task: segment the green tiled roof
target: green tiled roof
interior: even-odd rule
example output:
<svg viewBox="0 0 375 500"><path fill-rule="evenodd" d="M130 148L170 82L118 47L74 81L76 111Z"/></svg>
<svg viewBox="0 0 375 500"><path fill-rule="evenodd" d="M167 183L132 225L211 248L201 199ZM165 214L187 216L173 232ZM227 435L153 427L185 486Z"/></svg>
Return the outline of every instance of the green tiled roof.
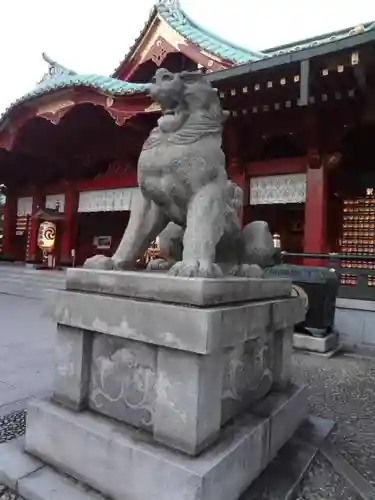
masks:
<svg viewBox="0 0 375 500"><path fill-rule="evenodd" d="M152 21L157 14L162 18L179 34L206 51L234 64L240 64L257 60L263 57L262 52L256 51L251 51L224 40L200 26L187 15L181 8L178 0L159 0L151 11L149 18L139 36L129 50L127 54L113 73L114 76L126 60L127 61L148 29Z"/></svg>
<svg viewBox="0 0 375 500"><path fill-rule="evenodd" d="M5 111L0 118L0 126L11 110L25 102L49 93L64 89L78 87L83 87L90 88L104 94L112 96L120 96L146 93L150 84L140 84L123 81L110 77L90 74L88 75L80 75L50 60L47 56L43 55L45 59L50 65L50 71L45 77L34 89L12 103Z"/></svg>
<svg viewBox="0 0 375 500"><path fill-rule="evenodd" d="M61 75L44 81L39 84L30 92L17 101L16 102L17 104L28 99L66 88L84 86L112 96L120 96L130 94L144 93L148 90L149 84L140 84L123 81L110 77L91 74L85 75L73 74L75 75Z"/></svg>
<svg viewBox="0 0 375 500"><path fill-rule="evenodd" d="M155 15L159 14L167 23L179 33L203 49L235 64L250 63L269 58L314 47L356 35L361 32L375 30L375 22L367 23L359 27L347 29L269 49L262 52L249 51L224 41L200 27L181 10L178 0L160 0L155 6L147 23L138 39L135 43L129 54L134 50L139 40L148 29ZM49 63L49 72L35 88L11 104L0 117L0 128L4 125L10 112L19 105L33 99L62 89L78 87L85 87L110 96L120 96L146 93L150 85L123 81L110 76L90 75L81 75L58 64L43 54L44 59Z"/></svg>
<svg viewBox="0 0 375 500"><path fill-rule="evenodd" d="M263 51L264 57L273 57L288 53L300 51L343 39L352 36L356 35L359 33L369 31L375 29L375 21L364 24L360 26L347 28L318 36L298 41L267 49Z"/></svg>
<svg viewBox="0 0 375 500"><path fill-rule="evenodd" d="M178 1L161 0L157 6L157 10L161 17L173 28L180 34L204 50L223 59L231 62L235 64L239 64L257 60L263 57L262 52L249 50L242 48L222 39L216 35L211 33L191 19L180 7Z"/></svg>
<svg viewBox="0 0 375 500"><path fill-rule="evenodd" d="M125 58L113 73L114 77L124 62L128 60L139 42L150 26L152 21L158 13L161 17L177 32L204 50L236 65L249 63L280 55L314 47L355 35L359 32L375 29L375 22L366 23L362 26L358 27L352 27L311 38L260 51L254 50L249 50L231 43L210 32L191 19L181 8L178 0L159 0L152 10L149 18L138 38L135 41Z"/></svg>

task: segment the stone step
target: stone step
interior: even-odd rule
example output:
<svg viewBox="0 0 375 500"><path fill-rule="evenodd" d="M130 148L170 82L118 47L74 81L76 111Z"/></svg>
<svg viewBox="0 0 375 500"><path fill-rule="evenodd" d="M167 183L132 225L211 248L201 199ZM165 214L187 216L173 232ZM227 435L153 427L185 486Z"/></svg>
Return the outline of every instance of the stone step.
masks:
<svg viewBox="0 0 375 500"><path fill-rule="evenodd" d="M35 299L39 300L43 300L44 298L45 294L44 290L36 290L32 288L21 288L1 287L0 285L0 294L18 297L25 298Z"/></svg>
<svg viewBox="0 0 375 500"><path fill-rule="evenodd" d="M0 277L0 281L7 285L12 286L12 285L17 286L33 286L45 288L53 288L62 289L66 283L62 280L60 281L55 281L33 280L26 280L10 278L4 278Z"/></svg>
<svg viewBox="0 0 375 500"><path fill-rule="evenodd" d="M240 498L239 500L258 500L262 499L283 500L290 500L294 499L299 487L317 452L318 449L306 443L294 441L292 438L280 451L276 458L261 475Z"/></svg>
<svg viewBox="0 0 375 500"><path fill-rule="evenodd" d="M4 275L4 276L0 274L0 280L10 282L22 284L31 283L29 284L53 285L55 284L60 285L65 283L65 279L48 278L38 277L32 278L32 277Z"/></svg>
<svg viewBox="0 0 375 500"><path fill-rule="evenodd" d="M65 272L51 271L40 271L20 266L8 266L0 265L0 293L10 295L28 298L43 299L45 294L45 291L49 289L63 289L65 286Z"/></svg>
<svg viewBox="0 0 375 500"><path fill-rule="evenodd" d="M0 271L3 270L13 270L23 272L23 271L28 272L32 272L36 271L41 272L55 273L64 272L65 268L59 268L51 269L44 267L46 268L36 268L36 266L32 264L27 264L19 265L15 264L3 265L5 264L0 262Z"/></svg>
<svg viewBox="0 0 375 500"><path fill-rule="evenodd" d="M0 293L2 294L11 295L28 298L44 299L47 290L54 289L62 289L64 285L57 283L53 284L49 283L15 283L11 281L3 280L0 277Z"/></svg>
<svg viewBox="0 0 375 500"><path fill-rule="evenodd" d="M283 500L292 500L296 493L320 446L325 440L333 428L332 421L310 416L307 421L302 425L295 435L280 451L277 457L265 470L262 474L240 498L240 500L258 500L262 499ZM24 451L24 438L19 438L8 443L0 445L0 481L27 500L88 500L104 500L103 496L92 489L73 479L50 468Z"/></svg>
<svg viewBox="0 0 375 500"><path fill-rule="evenodd" d="M23 449L24 443L24 438L19 438L7 443L0 445L0 483L15 491L26 500L105 500L103 496L91 489L64 475L60 474L30 455L26 454Z"/></svg>
<svg viewBox="0 0 375 500"><path fill-rule="evenodd" d="M53 285L49 284L20 283L4 282L0 281L0 292L4 294L13 294L22 295L28 291L43 292L50 290L59 290L64 288L58 284Z"/></svg>
<svg viewBox="0 0 375 500"><path fill-rule="evenodd" d="M65 280L54 280L26 279L10 277L4 277L0 276L0 281L6 283L23 286L40 286L46 288L50 287L51 288L57 287L58 289L62 288L65 283Z"/></svg>
<svg viewBox="0 0 375 500"><path fill-rule="evenodd" d="M321 448L321 451L323 455L331 464L337 473L338 472L354 490L361 500L375 500L375 487L370 484L352 465L341 456L338 449L333 445L329 443L324 443Z"/></svg>
<svg viewBox="0 0 375 500"><path fill-rule="evenodd" d="M5 265L1 263L0 266L0 273L3 272L22 273L26 274L29 273L52 274L62 274L66 271L63 270L53 269L37 269L33 266L17 265L11 264L13 265Z"/></svg>
<svg viewBox="0 0 375 500"><path fill-rule="evenodd" d="M27 272L18 272L0 271L0 277L10 277L26 279L47 280L65 280L65 273L49 273L37 271Z"/></svg>
<svg viewBox="0 0 375 500"><path fill-rule="evenodd" d="M259 500L263 499L278 500L290 500L294 499L299 488L320 447L325 441L331 432L334 426L332 421L324 419L318 417L310 416L300 427L290 441L282 448L277 456L245 493L241 496L239 500Z"/></svg>
<svg viewBox="0 0 375 500"><path fill-rule="evenodd" d="M19 284L40 284L44 286L49 285L55 285L56 284L60 286L60 285L65 284L65 279L59 279L49 278L51 279L45 278L34 278L18 276L4 276L0 275L0 280L6 282L11 282Z"/></svg>
<svg viewBox="0 0 375 500"><path fill-rule="evenodd" d="M49 467L44 468L19 481L18 492L25 500L100 500L106 500L103 496L91 489L55 471Z"/></svg>

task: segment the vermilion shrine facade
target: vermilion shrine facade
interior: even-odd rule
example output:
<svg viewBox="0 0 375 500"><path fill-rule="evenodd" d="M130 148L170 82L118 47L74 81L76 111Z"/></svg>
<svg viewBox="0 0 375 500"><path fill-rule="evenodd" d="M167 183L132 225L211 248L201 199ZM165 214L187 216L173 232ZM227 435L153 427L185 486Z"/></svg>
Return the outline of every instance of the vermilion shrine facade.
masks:
<svg viewBox="0 0 375 500"><path fill-rule="evenodd" d="M49 66L48 73L32 92L15 102L3 115L0 122L0 184L4 184L6 193L2 258L37 263L42 262L42 252L38 243L38 233L42 222L55 229L54 259L61 265L79 264L98 251L111 253L118 243L132 208L132 198L137 187L136 164L142 144L159 116L159 112L147 95L147 85L157 68L162 66L174 71L201 69L218 89L224 108L230 111L223 138L229 176L241 186L244 192L243 222L263 218L268 221L272 231L280 234L283 247L291 251L317 252L338 251L342 246L342 205L344 199L367 193L375 184L371 179L372 145L374 135L375 99L375 27L373 23L261 52L246 50L225 42L200 27L183 12L177 2L162 0L155 6L139 38L111 77L77 74L44 56ZM362 181L353 185L353 172L363 172Z"/></svg>

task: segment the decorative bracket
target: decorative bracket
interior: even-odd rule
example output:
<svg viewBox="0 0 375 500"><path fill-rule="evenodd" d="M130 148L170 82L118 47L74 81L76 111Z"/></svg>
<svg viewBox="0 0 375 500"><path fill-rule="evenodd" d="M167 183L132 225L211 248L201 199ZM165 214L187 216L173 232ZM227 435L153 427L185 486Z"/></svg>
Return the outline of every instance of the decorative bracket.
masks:
<svg viewBox="0 0 375 500"><path fill-rule="evenodd" d="M65 76L74 75L78 74L74 71L69 69L53 60L44 52L42 54L42 58L47 62L48 66L48 71L43 77L39 84L43 82L57 77L58 76Z"/></svg>

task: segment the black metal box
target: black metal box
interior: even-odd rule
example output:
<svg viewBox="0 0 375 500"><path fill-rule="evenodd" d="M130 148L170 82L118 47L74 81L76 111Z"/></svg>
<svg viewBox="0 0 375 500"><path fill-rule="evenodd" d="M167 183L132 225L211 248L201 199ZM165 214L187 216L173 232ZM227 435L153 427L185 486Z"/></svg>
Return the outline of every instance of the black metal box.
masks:
<svg viewBox="0 0 375 500"><path fill-rule="evenodd" d="M333 331L335 312L335 306L339 285L339 277L336 271L325 267L309 266L303 266L287 264L282 264L266 269L265 277L275 278L276 277L291 279L295 287L301 288L307 295L308 300L306 318L302 324L297 325L296 331L302 331L306 330L312 334L321 335L325 335ZM298 288L295 293L298 295Z"/></svg>

